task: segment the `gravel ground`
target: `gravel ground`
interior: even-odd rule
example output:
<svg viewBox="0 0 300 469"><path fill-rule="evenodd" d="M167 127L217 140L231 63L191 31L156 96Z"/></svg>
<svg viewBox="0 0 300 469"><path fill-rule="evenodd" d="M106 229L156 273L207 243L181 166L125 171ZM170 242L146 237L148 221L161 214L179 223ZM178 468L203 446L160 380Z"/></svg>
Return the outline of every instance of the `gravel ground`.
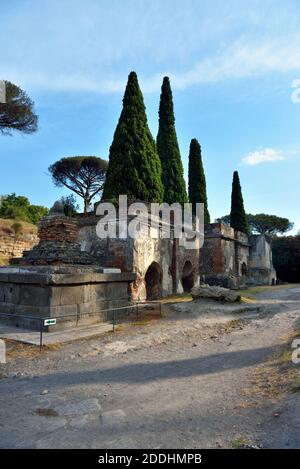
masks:
<svg viewBox="0 0 300 469"><path fill-rule="evenodd" d="M120 326L117 333L72 343L38 353L34 347L8 344L8 363L0 367L0 448L200 448L258 446L266 448L279 447L300 448L300 393L290 393L286 385L289 373L272 362L274 355L282 350L300 317L300 286L269 289L257 295L254 303L248 305L248 311L235 311L227 306L212 307L207 303L195 302L164 306L164 317L158 320L154 314L133 324L126 323Z"/></svg>

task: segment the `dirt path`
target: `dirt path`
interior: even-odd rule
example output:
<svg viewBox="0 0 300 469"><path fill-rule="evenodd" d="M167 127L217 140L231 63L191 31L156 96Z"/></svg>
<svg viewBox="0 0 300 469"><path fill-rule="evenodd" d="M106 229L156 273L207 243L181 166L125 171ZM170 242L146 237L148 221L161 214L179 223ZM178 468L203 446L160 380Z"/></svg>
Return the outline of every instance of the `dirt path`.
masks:
<svg viewBox="0 0 300 469"><path fill-rule="evenodd" d="M24 349L24 357L16 358L12 352L10 362L1 366L0 393L0 447L13 448L33 447L120 448L185 448L236 447L244 445L261 445L265 447L300 447L300 393L289 394L276 380L286 381L281 369L269 361L286 341L300 315L300 285L278 289L272 289L257 295L257 302L264 307L264 313L225 315L200 311L194 305L188 304L186 315L175 311L159 321L139 322L137 326L124 327L114 336L78 342L39 355Z"/></svg>

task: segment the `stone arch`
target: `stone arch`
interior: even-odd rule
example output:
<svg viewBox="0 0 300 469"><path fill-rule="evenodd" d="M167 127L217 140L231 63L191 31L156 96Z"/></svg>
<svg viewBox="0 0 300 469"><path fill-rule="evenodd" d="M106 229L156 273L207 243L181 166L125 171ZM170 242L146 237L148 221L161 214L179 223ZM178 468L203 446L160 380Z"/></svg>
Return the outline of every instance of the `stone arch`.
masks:
<svg viewBox="0 0 300 469"><path fill-rule="evenodd" d="M147 300L156 300L161 298L162 294L162 271L160 265L155 261L150 264L147 270L145 276L146 296Z"/></svg>
<svg viewBox="0 0 300 469"><path fill-rule="evenodd" d="M182 277L181 279L184 292L190 292L194 285L195 281L195 273L193 265L191 261L187 260L184 264L182 271Z"/></svg>

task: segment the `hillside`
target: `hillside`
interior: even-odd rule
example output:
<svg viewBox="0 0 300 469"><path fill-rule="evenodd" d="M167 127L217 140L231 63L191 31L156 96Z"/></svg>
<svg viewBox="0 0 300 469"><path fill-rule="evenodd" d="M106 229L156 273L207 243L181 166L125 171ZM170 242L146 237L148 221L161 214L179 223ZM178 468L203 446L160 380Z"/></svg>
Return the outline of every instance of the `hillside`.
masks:
<svg viewBox="0 0 300 469"><path fill-rule="evenodd" d="M17 220L10 219L6 219L0 218L0 235L14 234L14 230L12 229L12 225L17 222L15 221ZM37 226L33 224L23 221L18 222L22 224L22 233L25 234L37 234Z"/></svg>
<svg viewBox="0 0 300 469"><path fill-rule="evenodd" d="M38 242L37 231L37 226L27 222L23 221L18 222L18 221L10 219L4 219L0 218L0 265L8 265L10 257L18 257L22 256L23 251L31 249ZM20 223L19 231L16 235L16 228L14 229L14 223Z"/></svg>

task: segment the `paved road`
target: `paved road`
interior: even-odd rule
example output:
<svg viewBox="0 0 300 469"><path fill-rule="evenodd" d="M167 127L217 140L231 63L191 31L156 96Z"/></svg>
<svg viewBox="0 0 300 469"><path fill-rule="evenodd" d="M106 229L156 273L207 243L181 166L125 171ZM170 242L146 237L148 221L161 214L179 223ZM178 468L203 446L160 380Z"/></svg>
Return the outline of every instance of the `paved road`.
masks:
<svg viewBox="0 0 300 469"><path fill-rule="evenodd" d="M0 447L14 448L191 448L230 447L241 443L266 447L300 447L300 399L297 394L285 395L276 398L247 392L252 386L253 374L264 367L272 355L286 339L300 315L300 286L294 288L274 289L260 295L259 299L264 305L265 313L247 320L226 324L201 322L201 317L192 315L188 318L169 317L164 321L127 329L105 339L77 342L32 358L15 358L2 368L3 377L0 381Z"/></svg>

